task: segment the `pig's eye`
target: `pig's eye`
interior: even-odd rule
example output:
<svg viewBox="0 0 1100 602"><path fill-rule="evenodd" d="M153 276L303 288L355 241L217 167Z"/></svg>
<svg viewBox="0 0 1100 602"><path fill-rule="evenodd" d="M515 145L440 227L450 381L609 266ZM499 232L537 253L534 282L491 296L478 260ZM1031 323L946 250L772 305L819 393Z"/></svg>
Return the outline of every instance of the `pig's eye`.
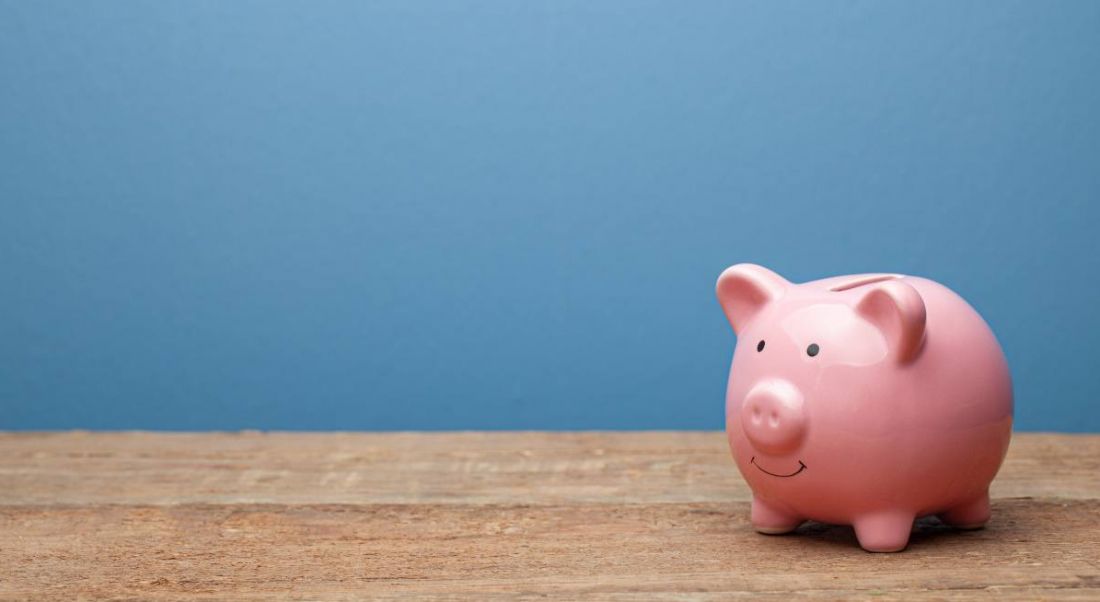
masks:
<svg viewBox="0 0 1100 602"><path fill-rule="evenodd" d="M765 341L764 340L760 340L756 348L758 352L760 352L764 349L765 345Z"/></svg>
<svg viewBox="0 0 1100 602"><path fill-rule="evenodd" d="M817 356L820 350L819 346L815 343L809 345L806 351L809 356L812 357Z"/></svg>

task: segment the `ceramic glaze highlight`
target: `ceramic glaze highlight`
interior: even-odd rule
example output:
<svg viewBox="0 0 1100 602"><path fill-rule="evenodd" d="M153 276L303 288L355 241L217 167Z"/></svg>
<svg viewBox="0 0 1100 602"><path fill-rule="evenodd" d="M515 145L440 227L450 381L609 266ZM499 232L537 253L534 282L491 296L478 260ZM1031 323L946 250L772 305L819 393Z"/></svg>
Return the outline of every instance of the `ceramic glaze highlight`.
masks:
<svg viewBox="0 0 1100 602"><path fill-rule="evenodd" d="M931 280L894 274L851 275L795 284L760 266L741 263L725 270L717 281L717 296L738 338L728 381L726 405L727 435L736 464L753 491L752 522L757 531L770 534L790 532L805 520L852 525L863 549L885 552L905 549L915 518L934 514L957 528L981 528L990 517L988 489L1004 458L1010 440L1013 408L1011 380L1003 352L990 329L974 309L951 290Z"/></svg>

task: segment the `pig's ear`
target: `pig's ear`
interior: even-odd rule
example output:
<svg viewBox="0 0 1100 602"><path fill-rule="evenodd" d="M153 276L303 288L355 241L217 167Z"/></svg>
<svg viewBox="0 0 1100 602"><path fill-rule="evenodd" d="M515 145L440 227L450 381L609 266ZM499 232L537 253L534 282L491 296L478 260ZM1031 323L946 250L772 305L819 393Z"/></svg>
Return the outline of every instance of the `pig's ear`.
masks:
<svg viewBox="0 0 1100 602"><path fill-rule="evenodd" d="M906 363L915 359L919 352L924 339L926 322L926 309L922 298L915 288L899 280L892 280L875 285L858 303L856 309L863 317L876 325L885 336L891 348L891 352L899 362Z"/></svg>
<svg viewBox="0 0 1100 602"><path fill-rule="evenodd" d="M761 308L784 294L789 283L779 275L763 267L752 264L738 264L728 268L719 276L716 286L716 295L735 333L740 333L742 329Z"/></svg>

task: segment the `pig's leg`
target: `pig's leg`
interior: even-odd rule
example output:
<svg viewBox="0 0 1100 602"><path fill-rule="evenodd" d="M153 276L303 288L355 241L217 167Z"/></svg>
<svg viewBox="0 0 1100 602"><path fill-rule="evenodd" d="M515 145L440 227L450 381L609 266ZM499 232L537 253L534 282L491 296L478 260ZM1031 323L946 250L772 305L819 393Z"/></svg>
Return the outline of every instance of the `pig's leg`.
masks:
<svg viewBox="0 0 1100 602"><path fill-rule="evenodd" d="M977 498L969 502L953 507L938 515L943 522L956 528L963 529L975 529L982 528L989 519L991 514L988 491L984 493Z"/></svg>
<svg viewBox="0 0 1100 602"><path fill-rule="evenodd" d="M904 511L886 511L865 515L856 519L853 525L858 540L861 547L870 552L894 552L903 550L907 546L915 517L913 513Z"/></svg>
<svg viewBox="0 0 1100 602"><path fill-rule="evenodd" d="M800 518L792 515L771 505L754 495L752 503L751 516L751 523L756 531L766 534L781 534L793 531L804 521Z"/></svg>

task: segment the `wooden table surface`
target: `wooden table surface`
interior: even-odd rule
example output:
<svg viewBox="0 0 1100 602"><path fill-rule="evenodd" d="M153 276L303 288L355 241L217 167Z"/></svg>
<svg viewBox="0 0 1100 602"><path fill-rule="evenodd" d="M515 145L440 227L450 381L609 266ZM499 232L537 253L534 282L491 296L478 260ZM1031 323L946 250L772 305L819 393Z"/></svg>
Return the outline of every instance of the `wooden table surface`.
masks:
<svg viewBox="0 0 1100 602"><path fill-rule="evenodd" d="M721 432L592 433L184 434L74 432L50 434L0 434L0 599L57 599L210 600L456 598L484 600L522 598L646 600L677 599L905 598L1100 599L1100 436L1016 434L1004 468L993 486L993 519L985 530L956 533L927 518L918 522L909 550L896 554L863 553L849 528L810 524L787 536L759 536L748 525L750 493L732 464Z"/></svg>

